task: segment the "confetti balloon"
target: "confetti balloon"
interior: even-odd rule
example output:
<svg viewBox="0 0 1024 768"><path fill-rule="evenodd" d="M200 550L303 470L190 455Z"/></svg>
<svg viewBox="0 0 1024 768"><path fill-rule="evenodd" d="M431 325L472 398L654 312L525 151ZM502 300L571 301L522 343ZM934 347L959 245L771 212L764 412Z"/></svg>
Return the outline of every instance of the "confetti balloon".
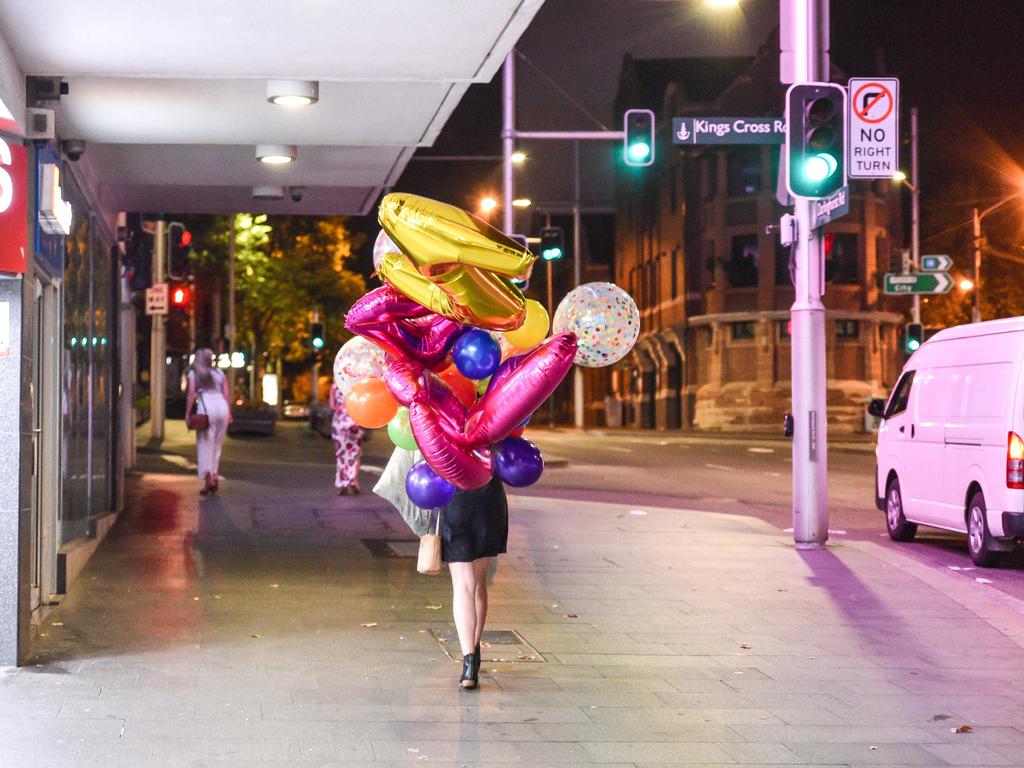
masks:
<svg viewBox="0 0 1024 768"><path fill-rule="evenodd" d="M335 384L347 399L353 385L360 380L380 378L384 375L385 361L385 352L374 343L358 335L345 343L336 355L333 371Z"/></svg>
<svg viewBox="0 0 1024 768"><path fill-rule="evenodd" d="M605 282L594 282L582 285L570 291L557 307L554 317L552 329L554 334L570 332L576 336L578 345L574 363L586 367L601 367L610 365L622 359L633 347L639 335L640 317L636 304L629 294L614 284Z"/></svg>

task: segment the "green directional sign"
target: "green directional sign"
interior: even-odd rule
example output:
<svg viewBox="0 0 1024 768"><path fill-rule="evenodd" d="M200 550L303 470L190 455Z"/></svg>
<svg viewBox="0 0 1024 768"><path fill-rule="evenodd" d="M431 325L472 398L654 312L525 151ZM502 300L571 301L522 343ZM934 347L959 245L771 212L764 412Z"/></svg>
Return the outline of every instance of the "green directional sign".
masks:
<svg viewBox="0 0 1024 768"><path fill-rule="evenodd" d="M921 255L921 270L925 272L947 272L953 267L953 261L950 256L941 254L935 255Z"/></svg>
<svg viewBox="0 0 1024 768"><path fill-rule="evenodd" d="M884 280L884 293L891 295L922 294L941 294L948 293L953 285L953 281L946 272L927 272L906 274L890 273L886 274Z"/></svg>

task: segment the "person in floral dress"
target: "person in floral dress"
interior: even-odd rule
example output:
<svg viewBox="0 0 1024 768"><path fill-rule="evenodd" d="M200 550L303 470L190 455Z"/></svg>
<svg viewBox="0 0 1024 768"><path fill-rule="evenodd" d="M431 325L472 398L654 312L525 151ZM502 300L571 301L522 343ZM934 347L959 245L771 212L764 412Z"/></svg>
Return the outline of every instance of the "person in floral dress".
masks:
<svg viewBox="0 0 1024 768"><path fill-rule="evenodd" d="M361 459L361 444L362 430L348 414L345 405L345 397L333 383L330 392L329 404L334 412L332 423L332 437L335 448L336 462L336 471L335 486L339 495L360 494L358 476Z"/></svg>

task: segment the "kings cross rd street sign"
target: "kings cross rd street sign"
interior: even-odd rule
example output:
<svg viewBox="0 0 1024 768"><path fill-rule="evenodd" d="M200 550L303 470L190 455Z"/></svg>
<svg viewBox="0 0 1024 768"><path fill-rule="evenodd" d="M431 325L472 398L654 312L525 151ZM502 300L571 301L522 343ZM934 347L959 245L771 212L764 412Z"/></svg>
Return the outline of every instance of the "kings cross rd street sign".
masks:
<svg viewBox="0 0 1024 768"><path fill-rule="evenodd" d="M783 117L675 117L673 121L673 144L781 144L785 142L786 122Z"/></svg>

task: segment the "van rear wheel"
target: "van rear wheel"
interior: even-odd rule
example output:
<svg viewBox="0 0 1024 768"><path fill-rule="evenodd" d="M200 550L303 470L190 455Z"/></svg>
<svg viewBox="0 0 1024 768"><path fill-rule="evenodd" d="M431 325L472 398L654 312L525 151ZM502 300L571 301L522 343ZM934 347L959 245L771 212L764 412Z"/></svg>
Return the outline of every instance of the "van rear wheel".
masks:
<svg viewBox="0 0 1024 768"><path fill-rule="evenodd" d="M917 525L907 521L903 511L902 498L898 478L894 476L888 484L886 494L886 521L888 533L892 540L902 542L908 542L913 540L917 531Z"/></svg>
<svg viewBox="0 0 1024 768"><path fill-rule="evenodd" d="M967 516L968 540L969 552L974 563L981 567L992 567L998 562L999 554L995 549L994 542L987 525L987 518L985 500L982 492L978 491L972 495L968 505Z"/></svg>

